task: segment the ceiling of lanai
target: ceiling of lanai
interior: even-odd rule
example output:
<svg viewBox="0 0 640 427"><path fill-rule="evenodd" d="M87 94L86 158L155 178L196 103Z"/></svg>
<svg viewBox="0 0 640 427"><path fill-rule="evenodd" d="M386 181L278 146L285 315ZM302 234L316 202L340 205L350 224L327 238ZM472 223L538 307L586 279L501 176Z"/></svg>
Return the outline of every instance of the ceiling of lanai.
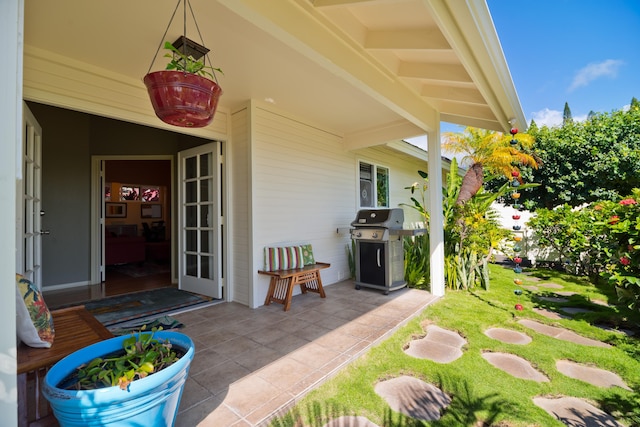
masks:
<svg viewBox="0 0 640 427"><path fill-rule="evenodd" d="M358 141L416 136L433 124L438 110L442 121L503 131L509 128L509 120L515 117L517 125L524 127L524 118L487 6L483 0L191 0L202 40L191 20L187 19L187 36L209 48L211 61L225 72L218 79L224 91L219 108L234 109L250 99L272 102L278 108L342 134L357 147ZM73 0L25 0L25 49L43 50L108 71L114 77L139 81L140 90L144 91L142 78L147 72L178 0L121 0L99 1ZM172 42L183 32L182 5L165 38ZM152 70L161 69L165 63L161 50Z"/></svg>

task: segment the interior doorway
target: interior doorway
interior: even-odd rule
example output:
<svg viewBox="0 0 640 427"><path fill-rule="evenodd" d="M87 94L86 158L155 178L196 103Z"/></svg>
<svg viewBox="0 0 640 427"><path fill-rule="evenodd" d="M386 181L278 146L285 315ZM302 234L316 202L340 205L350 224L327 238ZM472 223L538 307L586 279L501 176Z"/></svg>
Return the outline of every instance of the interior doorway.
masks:
<svg viewBox="0 0 640 427"><path fill-rule="evenodd" d="M102 190L97 198L100 206L97 210L99 216L100 268L98 272L103 289L102 295L108 296L170 286L175 286L173 252L173 186L173 156L102 156L94 159L94 163L99 169L99 186Z"/></svg>

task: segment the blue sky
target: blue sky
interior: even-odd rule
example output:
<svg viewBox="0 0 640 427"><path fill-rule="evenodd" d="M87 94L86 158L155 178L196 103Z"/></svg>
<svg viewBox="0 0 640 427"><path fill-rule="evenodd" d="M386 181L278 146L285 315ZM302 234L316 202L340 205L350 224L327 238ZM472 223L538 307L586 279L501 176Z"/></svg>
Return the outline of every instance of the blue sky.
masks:
<svg viewBox="0 0 640 427"><path fill-rule="evenodd" d="M567 101L574 120L584 120L590 111L600 113L623 109L630 103L632 97L640 98L640 0L486 0L528 124L533 120L539 125L561 125L564 105Z"/></svg>

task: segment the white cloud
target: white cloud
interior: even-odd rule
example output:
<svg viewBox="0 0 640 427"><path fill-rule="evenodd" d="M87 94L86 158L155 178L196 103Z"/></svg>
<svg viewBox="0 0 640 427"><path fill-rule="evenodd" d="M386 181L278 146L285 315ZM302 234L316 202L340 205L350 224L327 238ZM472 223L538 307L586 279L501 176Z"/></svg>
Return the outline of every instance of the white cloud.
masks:
<svg viewBox="0 0 640 427"><path fill-rule="evenodd" d="M563 114L561 111L553 110L546 108L532 114L532 118L535 122L538 127L546 126L549 127L560 126L563 122Z"/></svg>
<svg viewBox="0 0 640 427"><path fill-rule="evenodd" d="M591 82L601 77L608 77L613 78L617 76L618 69L625 63L620 60L609 59L599 63L591 63L577 72L568 90L570 92L579 87L586 86Z"/></svg>

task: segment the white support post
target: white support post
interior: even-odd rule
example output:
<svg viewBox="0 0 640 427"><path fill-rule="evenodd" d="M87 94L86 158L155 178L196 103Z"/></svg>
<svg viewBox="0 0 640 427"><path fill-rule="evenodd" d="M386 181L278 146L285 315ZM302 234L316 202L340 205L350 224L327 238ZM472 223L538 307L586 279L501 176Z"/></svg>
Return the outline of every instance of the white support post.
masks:
<svg viewBox="0 0 640 427"><path fill-rule="evenodd" d="M436 296L443 296L445 292L444 255L444 218L443 213L442 190L443 185L440 131L440 126L438 122L436 129L428 132L427 136L428 140L428 169L429 185L428 200L430 219L429 233L430 243L430 283L431 293Z"/></svg>
<svg viewBox="0 0 640 427"><path fill-rule="evenodd" d="M17 232L16 213L16 187L19 182L19 173L18 166L21 162L22 104L22 60L24 37L24 0L0 1L0 35L3 42L3 65L0 69L0 205L4 207L0 211L0 283L0 322L5 332L0 335L0 353L3 358L3 369L0 369L0 387L2 394L0 401L0 410L3 426L15 426L18 422L17 388L16 333L15 287L16 259L16 236Z"/></svg>

